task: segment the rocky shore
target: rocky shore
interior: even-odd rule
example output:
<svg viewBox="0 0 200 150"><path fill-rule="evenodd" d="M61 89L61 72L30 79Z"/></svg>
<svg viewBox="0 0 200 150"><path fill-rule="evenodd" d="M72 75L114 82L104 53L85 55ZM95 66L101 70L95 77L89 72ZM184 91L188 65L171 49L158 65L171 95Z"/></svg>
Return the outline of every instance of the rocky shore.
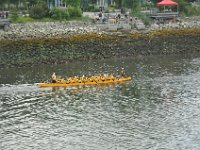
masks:
<svg viewBox="0 0 200 150"><path fill-rule="evenodd" d="M137 20L133 19L133 21L128 23L129 24L124 23L123 21L118 24L109 23L103 24L98 24L79 22L46 22L42 23L40 22L36 23L16 24L11 24L11 26L10 30L6 32L2 30L0 30L0 40L17 40L31 38L31 39L36 38L43 38L62 37L69 36L77 34L96 33L102 34L103 31L103 33L111 31L127 32L131 33L132 32L149 32L157 30L166 29L181 29L196 28L200 28L200 17L196 17L192 18L188 18L180 19L178 21L174 22L169 22L164 24L152 23L151 25L145 26L143 22L142 21L137 19Z"/></svg>
<svg viewBox="0 0 200 150"><path fill-rule="evenodd" d="M200 20L189 21L159 25L154 24L150 27L139 30L136 25L139 21L135 21L132 25L122 24L115 25L109 24L97 24L95 25L90 23L64 22L33 23L23 24L11 24L11 30L7 32L0 31L0 67L24 66L39 65L39 64L66 63L70 61L74 61L98 59L103 59L115 57L122 57L142 55L156 55L179 54L195 53L200 52Z"/></svg>
<svg viewBox="0 0 200 150"><path fill-rule="evenodd" d="M10 30L6 32L2 30L0 32L0 40L5 40L3 39L12 40L25 39L44 38L51 38L57 36L61 37L66 36L68 36L76 34L82 34L89 33L98 32L98 30L97 26L92 25L84 23L77 23L69 22L71 23L65 22L46 22L42 23L39 22L37 23L16 24L11 24L11 26Z"/></svg>

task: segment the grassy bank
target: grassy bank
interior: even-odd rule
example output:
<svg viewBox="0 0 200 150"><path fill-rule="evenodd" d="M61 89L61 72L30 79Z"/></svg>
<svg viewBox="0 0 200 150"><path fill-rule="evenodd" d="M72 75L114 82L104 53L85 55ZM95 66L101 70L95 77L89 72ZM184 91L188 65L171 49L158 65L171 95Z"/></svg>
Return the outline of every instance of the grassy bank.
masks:
<svg viewBox="0 0 200 150"><path fill-rule="evenodd" d="M60 19L48 18L50 17L46 18L36 19L26 16L24 17L20 16L22 17L10 18L13 24L14 23L26 23L41 22L53 22L68 21L79 21L86 22L90 21L90 18L88 17L76 17L72 18L65 20L67 19Z"/></svg>

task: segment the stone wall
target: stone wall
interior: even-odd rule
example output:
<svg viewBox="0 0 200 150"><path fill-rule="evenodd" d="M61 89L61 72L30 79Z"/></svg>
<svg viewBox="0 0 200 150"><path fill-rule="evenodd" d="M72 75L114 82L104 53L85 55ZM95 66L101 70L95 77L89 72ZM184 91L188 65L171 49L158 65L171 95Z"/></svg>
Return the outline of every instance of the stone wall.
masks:
<svg viewBox="0 0 200 150"><path fill-rule="evenodd" d="M91 60L96 59L106 59L116 57L127 57L141 55L157 55L180 54L195 53L200 52L200 29L186 29L182 30L163 30L152 32L145 33L141 33L137 32L129 34L124 34L116 32L112 33L108 33L100 34L92 33L80 34L62 37L42 38L36 38L16 40L7 40L9 39L0 40L0 67L25 66L37 65L41 64L64 63L71 61Z"/></svg>

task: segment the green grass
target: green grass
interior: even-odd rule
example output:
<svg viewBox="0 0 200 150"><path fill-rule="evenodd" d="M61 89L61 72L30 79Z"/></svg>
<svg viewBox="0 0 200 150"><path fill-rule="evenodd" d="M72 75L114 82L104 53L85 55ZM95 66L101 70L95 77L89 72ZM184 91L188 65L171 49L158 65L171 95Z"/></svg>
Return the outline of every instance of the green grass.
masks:
<svg viewBox="0 0 200 150"><path fill-rule="evenodd" d="M34 19L30 17L18 17L14 19L11 19L13 23L23 23L38 22L53 22L57 20L50 18L35 19Z"/></svg>
<svg viewBox="0 0 200 150"><path fill-rule="evenodd" d="M11 16L11 19L14 24L15 23L24 23L39 22L51 22L66 21L81 21L85 22L90 21L90 18L86 17L81 17L71 18L68 20L64 19L60 19L46 18L38 19L34 19L30 17L18 17L14 19L13 20Z"/></svg>

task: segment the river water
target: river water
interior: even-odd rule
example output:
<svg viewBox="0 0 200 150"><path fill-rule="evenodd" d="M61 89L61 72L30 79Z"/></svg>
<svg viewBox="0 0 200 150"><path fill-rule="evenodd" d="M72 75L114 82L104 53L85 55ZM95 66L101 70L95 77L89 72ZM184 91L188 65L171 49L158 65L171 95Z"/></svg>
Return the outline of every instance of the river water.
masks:
<svg viewBox="0 0 200 150"><path fill-rule="evenodd" d="M133 150L142 150L146 149L155 150L159 149L174 150L199 150L200 146L200 55L194 55L192 56L185 56L181 55L169 56L153 56L133 58L122 58L118 59L84 62L69 63L60 65L42 65L37 67L4 69L0 69L0 149L5 150L45 150L49 149L54 150ZM117 74L122 67L135 79L126 83L102 86L51 89L52 88L38 88L35 83L48 81L53 71L62 76L85 75L92 75L102 73L112 73Z"/></svg>

